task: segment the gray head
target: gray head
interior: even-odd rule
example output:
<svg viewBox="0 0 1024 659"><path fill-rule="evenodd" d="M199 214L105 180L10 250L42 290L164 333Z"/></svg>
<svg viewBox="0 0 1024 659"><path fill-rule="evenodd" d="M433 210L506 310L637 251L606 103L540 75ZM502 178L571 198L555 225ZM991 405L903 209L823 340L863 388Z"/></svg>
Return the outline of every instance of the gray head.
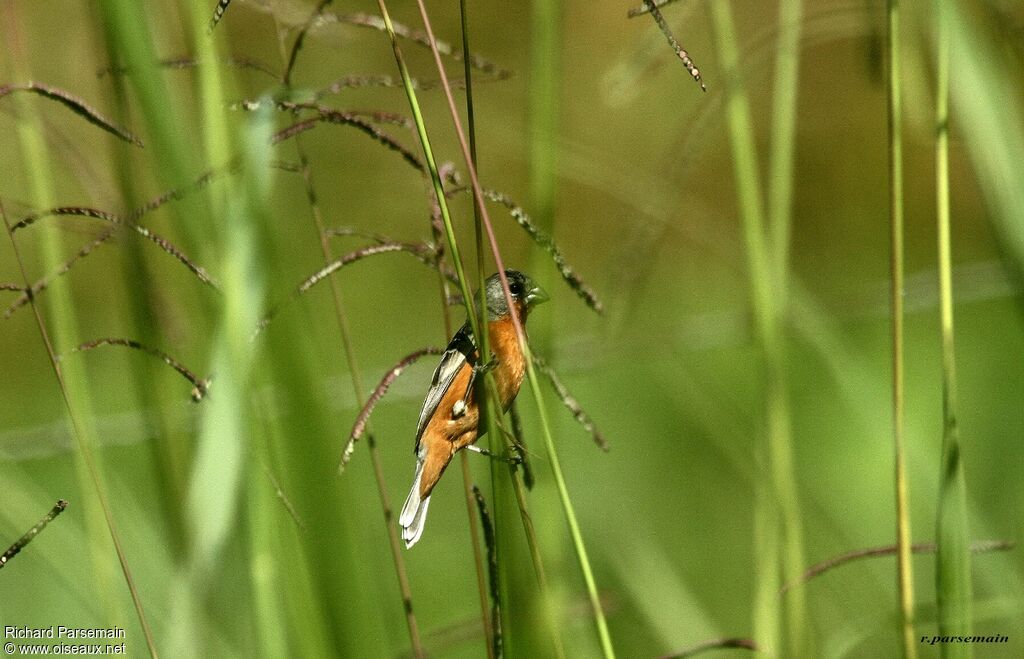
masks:
<svg viewBox="0 0 1024 659"><path fill-rule="evenodd" d="M549 295L528 276L521 272L514 270L506 270L505 274L508 281L509 289L513 302L517 304L521 319L525 322L525 316L532 307L549 300ZM508 304L503 290L499 273L494 273L486 280L485 286L488 314L488 321L496 320L509 314Z"/></svg>

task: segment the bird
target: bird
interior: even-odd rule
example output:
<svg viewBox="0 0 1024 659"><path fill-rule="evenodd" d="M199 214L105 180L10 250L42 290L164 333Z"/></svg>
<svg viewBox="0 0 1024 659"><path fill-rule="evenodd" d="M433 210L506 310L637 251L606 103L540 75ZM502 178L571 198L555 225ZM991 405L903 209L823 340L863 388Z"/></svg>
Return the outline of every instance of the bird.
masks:
<svg viewBox="0 0 1024 659"><path fill-rule="evenodd" d="M492 371L503 412L507 410L518 393L527 367L499 274L495 272L485 281L483 293L477 291L476 300L486 300L488 334L491 359L481 365L470 319L453 335L435 370L418 419L415 448L416 464L413 483L400 515L399 524L406 547L411 548L422 536L432 491L457 451L464 448L485 452L472 446L487 430L478 428L479 416L474 384L476 376ZM524 273L510 269L504 271L517 316L524 327L528 315L535 306L549 300L548 294Z"/></svg>

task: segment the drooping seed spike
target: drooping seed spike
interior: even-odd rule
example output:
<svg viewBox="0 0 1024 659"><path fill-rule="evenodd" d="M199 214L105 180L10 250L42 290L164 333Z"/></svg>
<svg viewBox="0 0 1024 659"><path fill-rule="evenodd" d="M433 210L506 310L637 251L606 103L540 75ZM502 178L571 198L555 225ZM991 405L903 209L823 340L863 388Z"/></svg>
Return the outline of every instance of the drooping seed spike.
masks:
<svg viewBox="0 0 1024 659"><path fill-rule="evenodd" d="M0 568L4 568L12 558L19 553L54 519L67 508L68 502L61 498L48 513L34 526L10 546L0 557Z"/></svg>
<svg viewBox="0 0 1024 659"><path fill-rule="evenodd" d="M193 385L191 396L194 402L200 402L205 396L209 389L212 380L208 378L200 378L178 361L166 353L158 349L150 347L132 339L106 337L96 339L80 344L70 352L75 353L83 353L104 346L120 346L143 352L159 359L176 371Z"/></svg>
<svg viewBox="0 0 1024 659"><path fill-rule="evenodd" d="M577 422L585 428L591 435L596 445L603 451L608 452L609 444L592 420L579 403L569 392L562 382L553 368L541 357L533 355L534 366L546 377L565 407L570 410Z"/></svg>
<svg viewBox="0 0 1024 659"><path fill-rule="evenodd" d="M219 0L215 8L208 27L208 33L212 33L212 32L222 19L227 8L230 4L232 0Z"/></svg>
<svg viewBox="0 0 1024 659"><path fill-rule="evenodd" d="M440 348L428 347L413 352L403 358L385 374L378 385L368 399L357 417L341 455L338 466L339 473L343 472L351 458L356 443L362 436L373 410L387 392L393 382L401 375L403 371L422 357L429 354L438 355L443 352Z"/></svg>
<svg viewBox="0 0 1024 659"><path fill-rule="evenodd" d="M661 12L659 7L668 3L652 0L644 0L644 6L645 12L630 13L630 17L649 12L672 48L681 61L688 72L700 86L703 91L707 91L699 70L694 64L687 51L682 48Z"/></svg>

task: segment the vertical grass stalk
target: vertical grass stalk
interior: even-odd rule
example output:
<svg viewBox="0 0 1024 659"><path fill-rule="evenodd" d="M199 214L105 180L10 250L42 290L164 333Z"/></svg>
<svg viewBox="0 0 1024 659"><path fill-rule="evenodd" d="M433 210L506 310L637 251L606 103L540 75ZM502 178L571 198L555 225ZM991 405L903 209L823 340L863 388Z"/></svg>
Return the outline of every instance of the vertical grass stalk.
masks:
<svg viewBox="0 0 1024 659"><path fill-rule="evenodd" d="M473 513L472 501L467 499L467 510L472 518L469 526L476 570L478 595L481 608L481 625L487 647L488 659L496 659L495 648L502 646L499 638L502 634L499 620L494 615L500 616L500 594L501 590L497 572L498 568L496 548L490 551L495 555L489 557L490 569L495 572L485 581L483 558L481 551L480 527ZM463 450L460 460L464 492L474 493L468 454ZM492 596L499 604L490 611L488 605L487 582L491 582Z"/></svg>
<svg viewBox="0 0 1024 659"><path fill-rule="evenodd" d="M539 548L539 543L534 525L528 510L525 485L516 465L509 463L508 470L521 520L526 535L528 548L539 588L543 613L545 617L546 630L552 643L554 655L557 659L561 659L566 656L562 640L559 632L558 617L554 608L546 572ZM496 389L492 386L490 390L492 404L496 408L500 407ZM499 430L503 436L509 436L503 427Z"/></svg>
<svg viewBox="0 0 1024 659"><path fill-rule="evenodd" d="M467 313L476 336L480 336L477 319L472 307L465 276L458 254L458 250L440 179L414 89L384 0L377 0L396 57L405 89L441 208L447 239L467 308ZM495 236L484 204L483 195L465 136L444 70L426 11L422 3L418 2L420 11L445 93L474 191L474 199L481 215L509 307L514 309ZM580 561L597 624L599 635L606 658L614 656L605 619L586 553L565 488L561 487L563 506L567 511L578 557ZM551 451L554 447L539 391L539 383L534 372L530 353L519 318L513 314L513 323L526 358L531 387L540 407L543 428ZM558 469L554 462L553 468Z"/></svg>
<svg viewBox="0 0 1024 659"><path fill-rule="evenodd" d="M156 645L117 527L99 461L93 451L95 444L95 430L89 418L80 416L92 408L85 375L80 369L72 367L67 374L58 360L54 345L72 339L78 333L74 305L66 288L57 286L51 293L49 304L53 335L37 299L30 297L31 307L66 409L77 450L76 472L84 491L92 487L102 514L103 522L97 521L97 515L86 513L89 545L97 575L97 586L101 589L100 601L111 609L115 608L114 599L106 590L111 586L106 551L103 545L101 526L105 526L110 538L151 656L158 656ZM30 180L32 202L40 208L52 207L54 199L54 188L48 174L52 172L38 114L26 95L20 99L22 117L16 122L18 138ZM28 79L21 69L27 60L22 47L19 20L14 7L6 4L0 9L7 48L11 53L15 78ZM49 230L42 239L43 262L49 272L55 270L63 260L60 235ZM27 290L32 286L18 245L11 231L5 211L0 201L0 213Z"/></svg>
<svg viewBox="0 0 1024 659"><path fill-rule="evenodd" d="M425 656L413 603L410 584L384 475L382 460L373 432L367 428L367 444L389 542L389 547L397 578L413 656L419 658ZM364 388L339 283L335 277L329 277L333 306L357 407L361 408L365 404ZM334 258L313 182L311 169L301 136L296 136L296 148L306 195L324 263L331 263ZM285 32L278 23L276 14L271 13L274 18L282 62L286 66L281 83L285 89L291 90L291 75L302 43L298 41L293 47L290 55L285 54ZM310 17L310 22L330 4L330 0L321 0ZM297 39L303 39L306 33L305 28Z"/></svg>
<svg viewBox="0 0 1024 659"><path fill-rule="evenodd" d="M532 363L532 357L527 348L527 360L531 391L536 405L548 455L559 496L582 573L592 609L594 613L598 636L603 655L607 659L613 659L615 654L603 609L586 548L572 502L566 485L547 416L546 408L540 392L540 382Z"/></svg>
<svg viewBox="0 0 1024 659"><path fill-rule="evenodd" d="M403 556L384 475L382 461L373 433L367 428L367 442L389 542L389 546L399 584L412 651L415 657L425 657L414 610L411 589ZM329 277L336 318L351 379L356 405L361 408L365 404L364 389L339 285L335 277ZM302 143L297 142L297 146L307 195L325 264L333 260L325 227L312 183L312 176Z"/></svg>
<svg viewBox="0 0 1024 659"><path fill-rule="evenodd" d="M523 484L514 465L509 465L509 474L520 515L540 592L547 630L556 657L564 657L565 653L558 629L557 617L551 607L550 590L534 527L528 512ZM490 410L500 408L492 375L488 374L480 383L480 401L491 401L481 406L481 413L485 421L490 439L490 450L496 455L505 454L508 445L507 434L499 429L498 419ZM486 275L485 231L481 213L483 202L475 196L482 191L474 188L474 230L479 290L484 290ZM464 58L464 73L466 82L468 135L469 139L470 163L474 171L478 172L477 140L472 85L472 69L468 58ZM507 572L502 569L508 564L499 560L499 546L495 538L494 548L497 577L491 582L497 585L501 612L510 613ZM492 501L495 510L492 534L498 534L498 511L501 505L501 465L497 460L491 460ZM460 0L462 19L463 53L470 53L466 0ZM495 629L509 639L510 620L505 622L495 620ZM490 354L486 331L481 340L482 354ZM481 328L485 323L485 307L480 308Z"/></svg>
<svg viewBox="0 0 1024 659"><path fill-rule="evenodd" d="M786 307L790 243L796 138L796 130L801 28L803 9L803 0L781 0L779 6L779 35L776 53L770 149L768 196L768 218L771 234L772 249L776 259L776 272L777 294L781 299L784 312Z"/></svg>
<svg viewBox="0 0 1024 659"><path fill-rule="evenodd" d="M746 252L756 332L764 360L767 445L760 457L767 469L768 480L757 485L755 497L756 583L754 621L758 644L772 653L783 654L780 632L780 619L773 600L780 582L777 561L781 560L784 581L798 577L803 569L803 534L794 468L786 368L786 353L782 325L785 312L785 254L777 241L788 240L791 184L773 187L771 232L765 221L752 118L739 64L739 54L730 2L718 2L710 5L719 58L728 82L726 113L731 137L734 171ZM776 74L782 85L777 91L773 138L793 140L793 130L782 125L795 120L796 64L785 60L780 52ZM786 646L793 652L806 652L805 626L806 606L803 595L786 599ZM773 177L792 174L792 146L773 144ZM784 45L795 50L799 34L783 34ZM781 7L784 17L791 20L799 15L799 7Z"/></svg>
<svg viewBox="0 0 1024 659"><path fill-rule="evenodd" d="M520 319L513 313L512 318L519 343L526 359L531 390L538 408L541 424L560 497L593 610L602 651L606 657L614 657L611 639L584 543L558 460L530 350ZM444 69L426 10L422 0L417 2L448 104L459 142L472 184L475 203L486 231L506 300L510 308L515 308L509 290L503 262L494 232L484 202L483 194L465 135Z"/></svg>
<svg viewBox="0 0 1024 659"><path fill-rule="evenodd" d="M473 300L465 273L444 191L442 182L412 80L398 41L391 18L384 0L378 0L378 4L393 50L413 116L418 138L421 144L441 213L451 260L455 269L468 318L475 337L481 337L479 322L473 308ZM442 80L446 81L442 71Z"/></svg>
<svg viewBox="0 0 1024 659"><path fill-rule="evenodd" d="M79 418L70 392L37 301L33 297L30 302L37 324L38 329L61 393L79 452L98 500L127 586L151 656L155 658L159 656L153 635L146 616L118 531L100 469L92 450L94 440L91 435L87 435ZM12 233L2 201L0 199L0 215L9 238L25 285L25 290L30 290L31 281L28 277L20 251Z"/></svg>
<svg viewBox="0 0 1024 659"><path fill-rule="evenodd" d="M187 523L180 502L184 500L187 492L187 475L191 445L171 439L170 424L165 405L171 376L156 363L145 360L142 377L135 377L138 403L146 417L146 424L156 429L156 441L148 442L155 462L158 488L165 495L157 498L169 522L169 542L176 556L184 556L189 542ZM149 345L162 345L165 341L163 330L155 319L159 316L155 307L158 299L152 269L144 248L138 241L125 241L121 262L123 286L128 298L131 334ZM136 161L130 145L121 143L115 153L112 165L122 198L127 201L129 208L140 208L141 183L133 167ZM118 118L123 124L127 124L130 116L127 82L123 76L111 76L112 91ZM110 40L103 39L103 47L110 61L116 60ZM99 14L98 6L92 12Z"/></svg>
<svg viewBox="0 0 1024 659"><path fill-rule="evenodd" d="M558 142L561 72L562 0L531 0L530 5L530 61L528 99L529 200L537 225L550 235L554 235L558 180ZM546 315L534 322L531 333L535 345L550 346L551 315ZM538 270L544 258L539 252L531 261L531 270Z"/></svg>
<svg viewBox="0 0 1024 659"><path fill-rule="evenodd" d="M914 593L910 545L911 537L905 457L904 342L904 311L903 298L904 276L904 236L902 150L902 117L900 75L900 11L899 0L888 0L887 10L888 20L888 142L890 193L891 304L892 314L892 397L897 535L897 575L900 635L904 657L911 658L916 656L916 640L914 636Z"/></svg>
<svg viewBox="0 0 1024 659"><path fill-rule="evenodd" d="M511 316L520 346L526 361L531 390L537 407L541 425L558 491L593 610L599 639L605 657L614 657L613 647L588 556L558 459L530 349L520 320L514 312ZM491 222L485 205L483 193L452 93L423 0L416 0L448 105L459 143L472 185L474 200L485 229L506 300L510 310L515 308L509 289L503 262Z"/></svg>
<svg viewBox="0 0 1024 659"><path fill-rule="evenodd" d="M957 392L955 354L950 225L949 136L949 91L950 41L947 5L946 0L935 0L937 78L936 89L936 131L935 154L936 180L936 219L937 223L943 378L943 430L936 528L937 551L936 576L939 634L945 636L961 635L969 636L971 632L971 563L965 477L961 454L957 416ZM969 644L942 644L942 657L966 657L971 655Z"/></svg>
<svg viewBox="0 0 1024 659"><path fill-rule="evenodd" d="M781 0L779 7L779 35L776 53L770 149L768 195L768 225L770 250L774 257L774 289L777 311L774 317L779 325L788 315L788 280L794 175L801 26L803 9L801 0ZM772 459L774 488L793 482L795 476L792 460L791 438L792 430L788 393L788 360L786 344L779 328L778 344L773 354L769 355L769 369L775 374L769 396L770 441L776 457ZM787 529L785 541L789 543L784 554L783 580L788 580L803 568L802 534L796 493L792 487L785 487L791 494L784 499L783 519ZM813 652L808 635L804 633L807 603L802 595L786 601L791 608L786 620L791 649L805 654ZM767 600L769 591L762 592L762 607L773 606ZM797 544L792 545L794 533Z"/></svg>
<svg viewBox="0 0 1024 659"><path fill-rule="evenodd" d="M463 265L442 182L415 90L393 26L391 18L384 0L378 0L378 4L393 51L413 117L418 136L429 172L438 206L440 210L450 257L458 279L468 321L476 338L486 348L487 334L481 329L487 327L482 321L483 316L478 317L474 309L473 299ZM491 415L487 413L486 397L480 397L485 403L481 411L492 437L498 436ZM502 586L499 595L503 611L508 612L507 594ZM495 522L499 520L498 496L494 496ZM509 625L502 625L507 643ZM447 87L447 82L442 68L442 79ZM487 386L489 378L485 377L483 386ZM492 468L492 481L496 472ZM494 621L492 625L497 626L500 621ZM499 586L505 582L499 578ZM486 312L484 306L482 313Z"/></svg>
<svg viewBox="0 0 1024 659"><path fill-rule="evenodd" d="M493 608L492 618L497 626L493 634L490 634L488 656L492 658L503 656L503 638L500 627L501 618L498 577L498 568L494 528L483 496L478 487L473 486L472 490L478 506L481 524L488 551L489 578L491 585Z"/></svg>
<svg viewBox="0 0 1024 659"><path fill-rule="evenodd" d="M484 636L487 641L488 655L489 659L496 659L491 655L499 645L493 635L502 633L498 622L491 619L492 612L488 605L487 585L489 580L484 563L480 525L475 507L474 485L468 453L463 450L460 454L460 465L469 525L469 529L475 568L479 601L481 609L481 620ZM444 336L446 340L453 335L453 326L450 307L448 303L449 295L449 282L439 269L438 278L440 299L444 324ZM432 223L435 240L440 240L440 235ZM495 554L495 564L497 559Z"/></svg>
<svg viewBox="0 0 1024 659"><path fill-rule="evenodd" d="M500 494L501 466L497 460L491 460L490 467L493 519L490 553L491 557L491 587L497 591L492 594L497 603L493 608L493 616L509 615L510 611L507 574L501 556L498 531L500 524L501 498ZM461 31L466 92L466 108L470 145L470 158L474 168L478 167L475 113L473 101L472 70L470 59L468 10L466 0L460 0ZM506 442L497 430L496 420L489 403L488 391L495 391L492 376L486 375L478 384L475 398L478 402L479 414L488 432L490 449L494 455L503 455ZM478 290L484 295L487 274L485 265L484 236L478 204L473 204ZM487 632L493 637L488 645L489 654L496 654L504 645L498 640L498 634L505 635L511 626L496 617ZM490 352L488 331L477 335L483 362L489 361ZM478 326L482 328L487 326L487 304L480 304ZM483 614L486 628L487 615L485 608Z"/></svg>
<svg viewBox="0 0 1024 659"><path fill-rule="evenodd" d="M530 3L531 17L531 38L529 92L529 146L530 198L533 208L533 214L542 228L550 232L554 213L555 192L557 181L557 150L559 99L561 16L560 0L534 0Z"/></svg>

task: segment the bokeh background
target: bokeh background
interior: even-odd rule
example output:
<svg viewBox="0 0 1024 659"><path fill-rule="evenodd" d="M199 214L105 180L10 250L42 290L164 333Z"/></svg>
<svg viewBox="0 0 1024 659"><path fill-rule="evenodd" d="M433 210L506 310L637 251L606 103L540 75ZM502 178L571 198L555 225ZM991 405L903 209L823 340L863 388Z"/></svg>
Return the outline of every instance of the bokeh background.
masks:
<svg viewBox="0 0 1024 659"><path fill-rule="evenodd" d="M145 149L126 144L52 100L23 92L0 97L0 195L10 222L52 206L87 206L123 213L238 156L246 166L139 219L176 244L223 284L219 295L155 245L126 230L82 260L37 298L62 362L81 439L76 438L30 306L0 321L0 546L14 541L61 497L70 508L0 573L0 624L126 627L129 655L144 656L147 647L113 549L81 443L89 445L158 648L166 656L406 656L409 638L370 455L363 441L341 477L335 466L358 410L328 285L286 303L259 340L248 341L254 321L325 263L301 174L266 167L267 160L299 161L294 140L267 148L268 134L297 121L286 111L247 112L231 104L278 90L283 55L316 4L294 0L235 0L211 38L204 31L213 2L76 3L15 0L0 12L0 83L41 82L68 91L143 138ZM702 94L648 15L627 19L627 3L570 2L470 3L471 48L512 76L476 71L474 94L481 180L521 203L603 300L606 314L596 315L561 281L557 269L499 205L490 208L506 264L530 272L553 296L530 320L532 346L551 363L612 445L602 453L552 394L546 400L554 437L619 655L656 657L713 637L752 637L758 585L755 496L764 479L765 395L725 101L731 78L719 58L723 43L705 3L670 3L662 13L709 85ZM806 4L801 22L792 183L789 298L782 314L794 462L789 487L798 502L807 565L843 552L895 543L891 392L885 10L882 2L830 0ZM951 124L952 244L960 423L971 540L1020 540L1024 529L1024 333L1020 276L1024 262L1024 14L1016 2L955 2ZM906 206L906 433L913 541L934 540L943 418L934 181L934 16L929 2L906 7L902 27ZM301 137L324 222L412 241L431 240L426 180L394 153L350 127L322 124ZM360 376L367 389L406 353L447 341L436 273L404 254L373 257L337 273ZM432 657L484 656L477 589L460 470L454 465L435 493L425 536L403 555L424 646ZM814 656L890 656L898 653L895 559L889 556L850 563L799 587ZM538 482L528 497L561 640L569 657L599 655L597 636L531 399L524 391L519 404ZM310 29L291 80L299 96L350 75L399 75L387 36L379 30L326 20ZM768 187L779 7L774 3L736 2L735 33L764 190ZM497 519L508 591L507 650L516 657L552 653L524 534L507 485L499 485ZM1009 636L1007 644L976 647L977 656L1019 656L1024 650L1024 562L1018 549L974 557L974 630ZM413 473L413 429L433 365L427 357L399 378L372 418L391 504L402 502ZM14 234L30 280L44 276L110 227L90 217L50 217ZM207 399L192 404L187 383L156 358L115 346L70 355L73 346L98 337L134 337L171 355L213 383ZM441 90L419 91L437 157L465 171ZM410 113L400 87L360 87L320 99L338 109ZM918 634L936 634L934 555L914 557ZM464 194L451 207L468 269L474 273L472 207ZM427 3L439 40L460 41L458 3ZM437 79L428 50L402 42L414 77ZM0 240L0 281L24 284L11 243ZM471 477L490 495L490 464L472 454ZM413 2L392 3L395 21L421 28ZM329 13L379 15L374 3L335 3ZM199 56L200 67L158 68L154 60ZM408 125L381 128L419 154ZM332 238L337 256L367 243L365 237ZM230 63L228 57L265 61L274 76ZM462 62L447 58L451 78L462 78ZM19 293L0 290L4 309Z"/></svg>

